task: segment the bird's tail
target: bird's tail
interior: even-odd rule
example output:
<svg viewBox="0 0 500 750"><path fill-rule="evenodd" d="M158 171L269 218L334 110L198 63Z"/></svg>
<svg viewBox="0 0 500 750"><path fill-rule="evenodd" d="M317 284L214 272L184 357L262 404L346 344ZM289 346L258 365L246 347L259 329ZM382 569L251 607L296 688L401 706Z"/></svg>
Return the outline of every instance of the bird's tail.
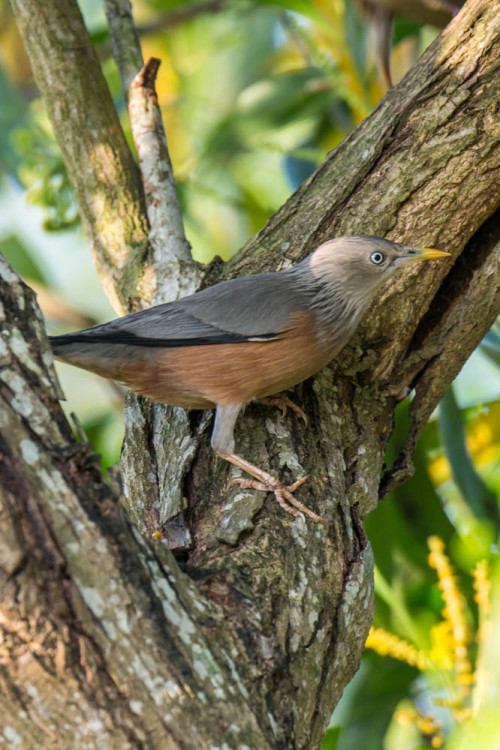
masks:
<svg viewBox="0 0 500 750"><path fill-rule="evenodd" d="M87 341L87 343L80 333L70 334L55 336L49 336L49 342L51 346L54 357L75 364L74 360L91 353L91 349L95 349L95 344Z"/></svg>
<svg viewBox="0 0 500 750"><path fill-rule="evenodd" d="M76 343L72 334L68 334L64 335L54 336L49 336L48 339L51 346L54 357L61 358L66 353L71 350L71 346Z"/></svg>
<svg viewBox="0 0 500 750"><path fill-rule="evenodd" d="M58 359L67 363L96 373L104 377L115 379L121 379L121 372L126 360L125 347L113 345L106 342L91 340L81 332L55 336L49 336L49 340L54 356Z"/></svg>

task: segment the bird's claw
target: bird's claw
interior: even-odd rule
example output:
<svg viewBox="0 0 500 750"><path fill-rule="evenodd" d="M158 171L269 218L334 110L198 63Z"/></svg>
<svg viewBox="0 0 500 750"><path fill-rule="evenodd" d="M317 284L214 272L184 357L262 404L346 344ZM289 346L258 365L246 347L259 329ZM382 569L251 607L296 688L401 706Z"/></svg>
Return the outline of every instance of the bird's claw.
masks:
<svg viewBox="0 0 500 750"><path fill-rule="evenodd" d="M315 513L297 499L292 493L308 479L308 474L287 487L282 485L278 480L272 477L263 481L241 477L235 478L230 481L228 485L228 489L237 484L243 489L254 489L260 491L273 493L278 504L287 512L296 517L302 514L306 515L314 521L322 524L328 527L327 521Z"/></svg>
<svg viewBox="0 0 500 750"><path fill-rule="evenodd" d="M288 397L279 393L278 395L271 396L260 399L261 402L267 405L276 406L281 410L283 419L285 418L289 408L297 414L303 420L306 427L308 426L308 418L304 411Z"/></svg>
<svg viewBox="0 0 500 750"><path fill-rule="evenodd" d="M293 492L299 487L307 481L310 475L306 475L298 479L293 483L287 487L288 492Z"/></svg>

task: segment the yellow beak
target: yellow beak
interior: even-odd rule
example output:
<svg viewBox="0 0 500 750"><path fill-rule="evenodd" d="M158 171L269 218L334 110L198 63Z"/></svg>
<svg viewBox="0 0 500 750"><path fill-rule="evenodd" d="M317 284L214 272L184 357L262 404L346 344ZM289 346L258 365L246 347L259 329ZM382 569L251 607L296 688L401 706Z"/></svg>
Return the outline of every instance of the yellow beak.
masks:
<svg viewBox="0 0 500 750"><path fill-rule="evenodd" d="M394 260L391 265L393 267L398 267L406 264L418 262L436 258L449 257L450 253L431 248L415 248L403 246L403 250L407 250L408 252L401 255Z"/></svg>
<svg viewBox="0 0 500 750"><path fill-rule="evenodd" d="M415 256L415 260L426 260L436 258L445 257L449 257L451 253L430 248L419 248L419 254Z"/></svg>

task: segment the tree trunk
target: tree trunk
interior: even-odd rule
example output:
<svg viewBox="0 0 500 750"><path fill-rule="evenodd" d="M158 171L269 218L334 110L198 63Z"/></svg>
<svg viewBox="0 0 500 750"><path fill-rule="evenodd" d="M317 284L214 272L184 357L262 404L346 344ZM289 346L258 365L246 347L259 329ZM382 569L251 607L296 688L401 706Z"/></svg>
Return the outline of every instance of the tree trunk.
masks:
<svg viewBox="0 0 500 750"><path fill-rule="evenodd" d="M128 433L121 466L129 521L119 511L119 489L104 484L89 446L75 441L57 402L58 390L34 297L3 261L0 268L5 319L0 362L1 514L0 576L2 591L0 658L3 698L0 704L0 723L8 747L316 748L336 702L358 666L373 610L372 558L361 518L376 506L380 494L409 474L412 445L436 404L500 310L499 120L500 4L497 0L471 0L403 81L328 159L235 259L224 266L216 262L207 269L205 284L233 275L273 269L295 262L326 238L347 233L368 233L451 251L454 260L421 266L392 283L340 358L293 394L310 419L307 429L292 412L283 420L267 407L251 404L236 425L237 451L286 480L310 473L299 497L331 522L329 529L286 516L274 501L254 492L225 488L231 472L209 449L210 415L162 407L134 398L127 407ZM394 408L414 388L407 451L382 480L384 453L393 426ZM43 68L46 58L30 54L36 38L25 35L29 54ZM154 544L149 537L161 527L166 537Z"/></svg>

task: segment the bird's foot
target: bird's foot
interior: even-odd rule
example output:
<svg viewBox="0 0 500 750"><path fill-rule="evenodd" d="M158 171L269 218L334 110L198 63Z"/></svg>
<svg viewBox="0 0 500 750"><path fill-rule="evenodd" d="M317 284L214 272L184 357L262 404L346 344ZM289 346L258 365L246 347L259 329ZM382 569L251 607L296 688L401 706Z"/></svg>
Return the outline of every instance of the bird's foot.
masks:
<svg viewBox="0 0 500 750"><path fill-rule="evenodd" d="M278 407L281 411L283 420L285 418L289 408L297 414L304 422L307 427L308 425L308 418L304 411L288 397L282 394L277 394L272 396L266 397L259 399L264 404Z"/></svg>
<svg viewBox="0 0 500 750"><path fill-rule="evenodd" d="M233 485L237 484L244 489L253 489L265 492L272 492L279 505L287 512L296 517L302 512L312 518L313 520L325 523L320 517L304 505L293 496L293 491L307 480L309 476L305 476L288 486L284 486L276 479L272 482L265 482L241 477L233 479L228 485L229 489Z"/></svg>
<svg viewBox="0 0 500 750"><path fill-rule="evenodd" d="M280 481L267 472L261 469L240 456L236 454L222 454L221 457L242 469L255 478L251 479L242 477L233 479L228 486L230 487L237 484L244 489L255 489L261 491L273 493L278 504L287 512L296 517L301 513L307 516L316 522L328 527L328 522L294 497L293 492L307 480L309 476L304 476L288 486L282 485Z"/></svg>

